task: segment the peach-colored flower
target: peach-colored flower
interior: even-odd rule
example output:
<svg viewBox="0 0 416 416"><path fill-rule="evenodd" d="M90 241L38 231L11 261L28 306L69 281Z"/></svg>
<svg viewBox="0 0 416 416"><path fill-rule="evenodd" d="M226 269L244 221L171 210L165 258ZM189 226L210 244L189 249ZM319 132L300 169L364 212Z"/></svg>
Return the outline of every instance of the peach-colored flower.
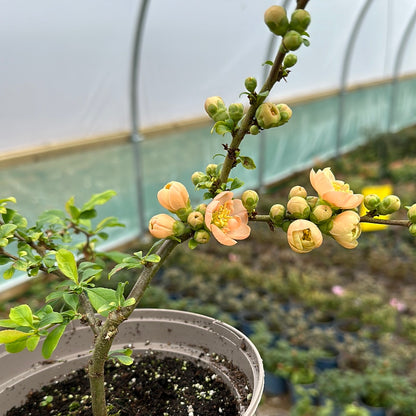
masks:
<svg viewBox="0 0 416 416"><path fill-rule="evenodd" d="M175 181L171 181L162 189L158 192L157 197L160 204L165 208L171 212L175 213L180 210L189 208L190 204L189 196L188 192L183 184L179 182Z"/></svg>
<svg viewBox="0 0 416 416"><path fill-rule="evenodd" d="M247 225L248 221L248 214L240 199L232 199L233 195L232 191L225 191L217 195L208 205L205 214L205 223L207 227L221 244L229 246L236 244L236 240L241 240L246 238L250 235L251 228Z"/></svg>
<svg viewBox="0 0 416 416"><path fill-rule="evenodd" d="M157 238L166 238L172 236L174 233L174 226L177 221L169 215L165 214L159 214L152 217L149 222L149 231L151 235Z"/></svg>
<svg viewBox="0 0 416 416"><path fill-rule="evenodd" d="M312 169L310 173L310 180L311 184L321 198L328 203L336 207L344 209L352 209L357 207L363 202L363 195L359 194L355 194L350 189L348 184L336 179L329 167L322 169L320 169L316 172Z"/></svg>
<svg viewBox="0 0 416 416"><path fill-rule="evenodd" d="M306 253L312 250L321 246L323 240L322 233L316 225L310 221L303 219L299 219L292 222L289 226L287 232L287 237L289 245L291 249L298 253Z"/></svg>
<svg viewBox="0 0 416 416"><path fill-rule="evenodd" d="M339 244L348 249L355 248L358 244L357 240L361 233L360 221L360 217L356 211L347 210L335 216L332 223L332 227L329 231L330 233Z"/></svg>

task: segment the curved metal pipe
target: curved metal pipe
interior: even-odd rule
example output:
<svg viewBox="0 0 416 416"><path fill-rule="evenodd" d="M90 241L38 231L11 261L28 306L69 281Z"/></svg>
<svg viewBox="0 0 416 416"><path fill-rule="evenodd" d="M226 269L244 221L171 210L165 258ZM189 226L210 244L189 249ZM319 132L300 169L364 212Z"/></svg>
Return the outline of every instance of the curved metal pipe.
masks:
<svg viewBox="0 0 416 416"><path fill-rule="evenodd" d="M144 189L143 182L143 175L141 159L141 143L143 140L139 133L138 87L140 55L142 43L144 24L147 10L150 0L142 0L138 16L134 39L133 47L131 73L130 84L130 106L131 128L131 141L133 149L136 172L136 185L138 209L138 221L139 235L143 234L145 227Z"/></svg>
<svg viewBox="0 0 416 416"><path fill-rule="evenodd" d="M410 34L414 28L416 21L416 7L408 22L401 38L397 52L393 70L391 90L389 106L388 117L387 131L391 132L393 123L396 104L397 98L397 86L400 69L402 64L405 50L408 45Z"/></svg>
<svg viewBox="0 0 416 416"><path fill-rule="evenodd" d="M340 83L339 98L338 114L337 123L336 146L336 155L339 156L340 152L341 145L342 139L342 130L344 118L345 98L346 88L346 84L350 66L350 63L356 40L358 36L359 30L367 12L373 0L367 0L361 9L355 22L353 26L348 44L346 50L343 61Z"/></svg>

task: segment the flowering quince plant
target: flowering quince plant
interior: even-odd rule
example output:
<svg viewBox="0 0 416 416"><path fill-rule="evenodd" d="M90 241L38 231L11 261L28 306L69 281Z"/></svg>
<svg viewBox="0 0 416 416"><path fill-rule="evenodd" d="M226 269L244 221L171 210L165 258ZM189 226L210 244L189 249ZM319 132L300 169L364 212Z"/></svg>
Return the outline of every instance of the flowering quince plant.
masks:
<svg viewBox="0 0 416 416"><path fill-rule="evenodd" d="M157 240L146 255L139 251L130 256L117 252L100 252L96 243L108 237L107 228L122 226L114 216L96 222L97 208L115 196L113 190L94 195L83 206L77 206L73 197L65 204L66 211L50 210L40 215L34 226L28 226L27 220L9 205L17 201L12 197L0 199L0 264L9 266L3 274L4 278L10 278L16 270L25 272L31 277L43 272L59 276L62 282L46 299L46 306L35 312L25 303L10 309L9 318L1 321L0 341L9 352L16 353L26 348L32 352L43 338L42 353L46 359L51 356L68 324L75 319L80 319L92 329L93 347L88 367L91 390L93 415L98 416L108 415L104 379L104 364L110 357L117 358L124 364L132 364L131 350L110 351L120 323L126 320L137 306L153 277L177 245L186 242L191 249L208 242L212 236L221 244L229 247L250 236L250 221L266 222L271 229L278 228L286 232L289 247L298 253L307 253L322 246L324 236L332 237L345 248L351 249L357 246L361 230L360 223L366 221L407 227L412 235L416 235L416 203L407 208L407 220L378 219L379 215L390 214L400 209L400 199L393 194L381 200L377 195L363 196L352 191L347 183L336 179L330 168L310 172L310 182L317 195L308 195L304 187L296 186L291 189L287 201L272 205L268 213L261 214L256 211L260 196L253 190L245 190L239 199L233 194L243 183L237 178L230 178L231 170L240 164L247 169L255 169L255 163L250 157L241 155L239 146L247 135L255 136L265 129L276 128L290 121L293 112L288 106L265 101L274 84L286 78L297 61L297 57L291 52L309 44L307 29L311 19L305 8L308 0L298 0L296 9L289 18L285 9L280 6L272 6L265 12L264 21L272 33L282 39L274 62L265 62L271 69L263 86L258 90L256 78L248 77L245 81L245 91L248 101L247 107L240 103L232 103L227 107L219 96L209 97L205 103L205 111L214 122L212 133L230 136L230 142L223 145L225 152L223 163L208 165L204 171L194 172L192 182L196 188L205 191L204 198L208 201L193 207L186 187L180 182L170 181L157 194L158 201L169 213L156 214L149 220L149 232ZM117 264L108 275L109 279L122 269L140 269L135 282L126 297L126 283L119 282L116 290L94 286L95 282L104 271L104 259L110 259ZM66 310L55 311L52 306L56 300L65 302ZM366 215L360 217L357 210L362 203L367 209Z"/></svg>

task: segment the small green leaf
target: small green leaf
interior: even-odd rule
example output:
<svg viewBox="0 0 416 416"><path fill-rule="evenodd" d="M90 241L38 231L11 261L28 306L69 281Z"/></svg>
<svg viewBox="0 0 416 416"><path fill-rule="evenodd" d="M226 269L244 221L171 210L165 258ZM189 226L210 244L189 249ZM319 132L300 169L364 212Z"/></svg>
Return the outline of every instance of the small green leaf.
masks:
<svg viewBox="0 0 416 416"><path fill-rule="evenodd" d="M0 327L7 328L15 328L19 326L16 323L9 319L1 319L0 322Z"/></svg>
<svg viewBox="0 0 416 416"><path fill-rule="evenodd" d="M119 222L119 220L115 217L108 217L99 222L98 224L95 231L96 233L106 227L125 227L125 225Z"/></svg>
<svg viewBox="0 0 416 416"><path fill-rule="evenodd" d="M15 269L12 267L8 269L3 272L3 278L7 280L11 278L14 275Z"/></svg>
<svg viewBox="0 0 416 416"><path fill-rule="evenodd" d="M64 301L75 311L78 309L79 300L79 296L77 294L71 293L64 293L63 296Z"/></svg>
<svg viewBox="0 0 416 416"><path fill-rule="evenodd" d="M53 329L48 335L45 340L42 347L42 354L45 359L48 359L56 348L58 344L60 339L66 328L66 324L62 324Z"/></svg>
<svg viewBox="0 0 416 416"><path fill-rule="evenodd" d="M18 325L24 327L28 327L33 328L33 314L31 308L26 304L24 304L10 309L9 318Z"/></svg>
<svg viewBox="0 0 416 416"><path fill-rule="evenodd" d="M0 256L0 265L4 265L12 261L13 260L9 257L5 256Z"/></svg>
<svg viewBox="0 0 416 416"><path fill-rule="evenodd" d="M79 218L82 219L91 219L96 217L97 215L97 211L94 209L87 209L89 210L84 210L80 212Z"/></svg>
<svg viewBox="0 0 416 416"><path fill-rule="evenodd" d="M211 131L211 134L214 130L217 134L224 136L227 133L232 132L232 129L223 121L219 121L215 123Z"/></svg>
<svg viewBox="0 0 416 416"><path fill-rule="evenodd" d="M8 329L0 331L0 344L7 344L12 343L16 341L28 338L30 334L20 331L12 329Z"/></svg>
<svg viewBox="0 0 416 416"><path fill-rule="evenodd" d="M243 167L246 169L251 170L256 168L256 166L254 162L250 157L244 156L240 156L239 158Z"/></svg>
<svg viewBox="0 0 416 416"><path fill-rule="evenodd" d="M69 251L65 249L61 249L56 252L56 258L59 270L67 277L77 284L79 283L78 278L78 273L75 258L73 254Z"/></svg>
<svg viewBox="0 0 416 416"><path fill-rule="evenodd" d="M244 185L244 182L242 181L238 178L234 178L232 181L231 186L230 184L230 189L233 190L239 188Z"/></svg>
<svg viewBox="0 0 416 416"><path fill-rule="evenodd" d="M16 229L18 227L14 224L4 224L0 226L0 237L10 237Z"/></svg>
<svg viewBox="0 0 416 416"><path fill-rule="evenodd" d="M135 304L136 301L135 298L129 298L123 302L122 306L125 307L131 306Z"/></svg>
<svg viewBox="0 0 416 416"><path fill-rule="evenodd" d="M112 251L108 252L101 252L96 254L101 257L107 258L117 263L121 263L127 256L128 258L128 254L121 252L115 251Z"/></svg>
<svg viewBox="0 0 416 416"><path fill-rule="evenodd" d="M66 210L73 220L78 220L80 212L80 211L74 204L74 197L72 197L66 202L65 207Z"/></svg>
<svg viewBox="0 0 416 416"><path fill-rule="evenodd" d="M64 291L55 291L46 296L46 300L45 298L46 302L50 302L50 301L58 299L63 297Z"/></svg>
<svg viewBox="0 0 416 416"><path fill-rule="evenodd" d="M28 338L26 342L26 346L29 351L34 351L36 348L39 342L40 338L40 336L36 334L34 334Z"/></svg>
<svg viewBox="0 0 416 416"><path fill-rule="evenodd" d="M270 60L265 61L262 65L263 66L268 65L272 66L273 64L274 63Z"/></svg>
<svg viewBox="0 0 416 416"><path fill-rule="evenodd" d="M99 287L97 288L91 288L87 289L87 294L92 305L97 311L104 306L106 306L113 302L115 305L117 300L116 295L116 291L112 289Z"/></svg>
<svg viewBox="0 0 416 416"><path fill-rule="evenodd" d="M107 190L101 193L92 195L92 196L88 202L86 202L82 208L82 211L84 211L92 209L97 205L101 205L105 204L109 200L116 195L116 192L112 190Z"/></svg>
<svg viewBox="0 0 416 416"><path fill-rule="evenodd" d="M43 328L51 325L54 324L62 323L63 322L63 318L61 314L57 312L50 312L43 316L38 325L39 328Z"/></svg>
<svg viewBox="0 0 416 416"><path fill-rule="evenodd" d="M26 342L27 338L24 338L8 344L5 344L6 351L10 353L17 353L23 351L26 346Z"/></svg>
<svg viewBox="0 0 416 416"><path fill-rule="evenodd" d="M121 364L126 365L131 365L134 361L131 357L124 355L115 355L114 358L116 358Z"/></svg>
<svg viewBox="0 0 416 416"><path fill-rule="evenodd" d="M160 261L160 256L155 254L151 254L146 256L145 255L144 259L146 262L155 263L159 263Z"/></svg>
<svg viewBox="0 0 416 416"><path fill-rule="evenodd" d="M193 238L188 241L188 246L191 250L195 249L198 245L198 244Z"/></svg>

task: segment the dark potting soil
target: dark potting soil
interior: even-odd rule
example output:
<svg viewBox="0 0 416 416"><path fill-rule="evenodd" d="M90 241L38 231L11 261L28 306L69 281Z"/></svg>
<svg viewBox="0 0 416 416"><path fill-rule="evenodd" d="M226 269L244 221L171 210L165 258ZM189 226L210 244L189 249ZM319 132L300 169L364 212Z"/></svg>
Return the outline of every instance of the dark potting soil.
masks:
<svg viewBox="0 0 416 416"><path fill-rule="evenodd" d="M133 364L129 366L111 363L106 364L106 381L107 399L109 406L109 415L118 416L239 416L239 407L236 399L226 384L214 373L210 370L193 362L173 357L159 357L156 353L148 352L137 357ZM43 416L47 415L74 416L92 416L89 383L85 368L72 373L64 380L46 386L37 392L30 393L25 404L17 408L13 408L7 412L6 416ZM241 390L247 389L243 375Z"/></svg>

